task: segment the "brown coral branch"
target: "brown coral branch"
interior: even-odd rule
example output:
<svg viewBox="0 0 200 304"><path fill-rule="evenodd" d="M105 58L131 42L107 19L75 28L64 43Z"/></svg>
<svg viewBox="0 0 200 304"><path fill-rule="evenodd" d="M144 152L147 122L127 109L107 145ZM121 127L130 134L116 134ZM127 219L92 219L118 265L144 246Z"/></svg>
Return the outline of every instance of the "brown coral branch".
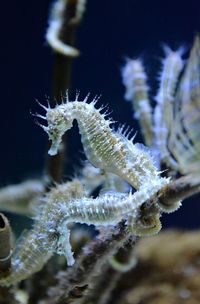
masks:
<svg viewBox="0 0 200 304"><path fill-rule="evenodd" d="M181 201L199 192L200 190L200 184L197 178L197 180L196 181L196 177L192 175L187 175L189 176L184 176L179 178L168 185L162 190L160 192L158 196L159 198L159 204L166 207L170 209L177 201Z"/></svg>
<svg viewBox="0 0 200 304"><path fill-rule="evenodd" d="M183 176L173 181L168 185L164 187L151 199L146 202L141 206L141 210L140 219L142 221L147 222L153 218L157 213L161 211L169 213L177 210L180 205L180 201L182 201L200 192L200 182L198 177L194 175L186 175L188 176Z"/></svg>
<svg viewBox="0 0 200 304"><path fill-rule="evenodd" d="M109 257L116 253L119 248L122 247L129 237L126 230L125 222L123 221L116 226L111 228L112 233L110 233L104 237L102 234L94 241L87 246L86 247L83 253L76 261L74 267L68 268L66 272L60 272L58 276L58 281L56 286L49 289L48 293L48 297L44 303L54 304L59 303L72 303L78 299L84 296L87 291L88 287L88 281L91 281L91 275L95 276L96 273L100 271L101 267L107 262Z"/></svg>
<svg viewBox="0 0 200 304"><path fill-rule="evenodd" d="M122 273L118 272L108 265L106 265L101 271L101 276L98 272L94 278L93 276L93 283L88 290L86 296L80 300L78 304L89 304L87 303L94 304L104 304L108 303L108 301L111 295L113 289L116 285Z"/></svg>
<svg viewBox="0 0 200 304"><path fill-rule="evenodd" d="M130 260L133 258L133 249L137 239L132 237L130 237L123 243L123 247L120 247L115 257L111 256L109 259L109 263L105 263L101 268L94 271L89 275L87 279L88 283L88 287L83 296L78 302L78 304L86 304L90 303L99 304L105 304L109 298L115 286L121 275L121 270L119 266L112 268L117 264L113 265L114 264L110 262L114 259L117 258L121 259L118 265L122 266L121 261L125 260L127 265L127 259L129 265L128 269L132 269ZM100 233L103 233L102 228ZM135 260L135 253L134 258Z"/></svg>
<svg viewBox="0 0 200 304"><path fill-rule="evenodd" d="M55 106L55 101L62 99L64 95L65 97L66 91L70 88L71 84L72 66L73 57L64 55L64 54L57 52L55 54L55 59L53 77L53 94L55 100L51 101L51 106ZM78 7L80 0L67 0L62 15L62 25L60 29L59 38L65 45L75 46L76 31L81 19L77 17L77 13ZM66 151L66 143L67 141L65 136L61 145L59 152L56 156L52 156L47 158L47 170L48 174L53 181L57 182L61 182L63 174L65 157Z"/></svg>
<svg viewBox="0 0 200 304"><path fill-rule="evenodd" d="M11 273L11 265L12 245L12 233L10 225L8 220L4 214L0 213L0 278L5 277ZM18 302L15 298L15 294L14 290L11 289L6 287L0 287L0 303L3 304L17 304Z"/></svg>
<svg viewBox="0 0 200 304"><path fill-rule="evenodd" d="M7 276L11 271L11 264L12 246L11 241L12 237L12 233L10 225L7 218L1 212L0 214L0 278Z"/></svg>
<svg viewBox="0 0 200 304"><path fill-rule="evenodd" d="M60 99L63 95L65 95L66 90L69 89L71 80L71 67L73 58L56 52L55 57L54 73L53 86L53 95L54 95L56 99ZM71 46L75 45L75 43L76 31L79 24L79 21L75 22L76 13L77 7L79 0L69 0L66 5L63 14L63 21L64 19L60 33L60 39L66 44L73 45Z"/></svg>

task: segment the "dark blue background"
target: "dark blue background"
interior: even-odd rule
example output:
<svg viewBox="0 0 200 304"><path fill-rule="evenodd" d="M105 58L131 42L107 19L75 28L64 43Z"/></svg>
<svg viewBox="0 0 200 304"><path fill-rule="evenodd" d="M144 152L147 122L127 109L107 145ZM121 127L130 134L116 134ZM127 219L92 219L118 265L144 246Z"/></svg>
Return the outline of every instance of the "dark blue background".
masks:
<svg viewBox="0 0 200 304"><path fill-rule="evenodd" d="M196 0L187 1L109 0L105 1L99 0L89 0L83 22L78 32L77 44L82 53L81 57L74 62L73 79L73 89L80 89L82 98L90 91L92 95L103 94L101 99L103 104L109 103L113 111L112 115L114 119L123 123L126 122L137 130L137 123L133 120L130 105L123 100L124 89L121 83L120 70L126 56L133 57L141 57L145 63L149 78L149 84L152 88L151 95L155 95L157 74L159 70L162 53L160 45L165 42L175 49L183 44L190 48L195 32L200 31L200 2ZM52 52L45 42L44 35L47 25L47 18L50 1L18 1L10 0L1 3L0 34L1 45L0 50L0 77L1 89L0 136L1 140L0 157L0 186L4 186L10 183L16 183L29 177L39 176L43 171L47 141L47 135L35 123L30 111L40 111L34 99L39 99L42 103L46 97L51 95L52 70L53 58ZM179 211L163 218L164 226L200 227L199 217L200 207L197 196L196 199L185 202ZM71 131L69 144L72 156L72 163L77 164L81 155L80 139L75 129ZM136 139L140 141L140 136Z"/></svg>

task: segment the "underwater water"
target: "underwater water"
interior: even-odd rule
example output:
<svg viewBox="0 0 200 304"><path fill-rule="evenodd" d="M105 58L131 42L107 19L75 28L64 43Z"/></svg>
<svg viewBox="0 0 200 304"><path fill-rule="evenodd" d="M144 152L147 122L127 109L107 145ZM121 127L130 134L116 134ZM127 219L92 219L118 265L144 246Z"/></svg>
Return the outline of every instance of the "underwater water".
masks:
<svg viewBox="0 0 200 304"><path fill-rule="evenodd" d="M74 63L71 96L75 95L76 89L80 90L80 96L84 97L90 91L92 96L102 94L99 104L109 104L114 120L130 125L137 132L136 141L142 141L137 122L134 120L130 104L124 101L124 89L121 79L120 71L126 57L140 57L144 62L149 79L148 83L151 88L150 95L154 97L157 86L157 80L162 54L161 43L165 43L175 50L181 45L185 46L187 55L192 43L194 34L200 30L200 1L164 1L126 0L122 1L112 0L102 2L89 0L84 18L77 35L77 45L81 52L81 56ZM2 3L0 24L1 38L0 60L1 70L1 113L0 128L1 136L0 165L1 170L0 181L0 186L17 183L26 178L39 176L43 171L46 156L47 138L43 132L34 122L34 118L30 113L39 111L36 101L44 102L47 96L51 96L52 73L54 56L45 41L44 36L47 26L47 19L50 1L33 1L28 3L24 0L19 2L14 0ZM200 207L197 196L184 203L181 209L172 214L163 216L162 221L164 227L200 228L199 215ZM73 170L80 165L80 158L84 159L79 135L76 128L70 131L68 146L70 155L69 168L66 172L66 177L72 174Z"/></svg>

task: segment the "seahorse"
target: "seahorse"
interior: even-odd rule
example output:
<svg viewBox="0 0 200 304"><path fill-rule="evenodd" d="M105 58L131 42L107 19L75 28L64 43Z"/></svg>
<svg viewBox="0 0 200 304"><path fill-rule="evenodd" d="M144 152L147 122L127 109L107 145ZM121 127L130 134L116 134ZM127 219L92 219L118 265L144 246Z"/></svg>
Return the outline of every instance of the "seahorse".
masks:
<svg viewBox="0 0 200 304"><path fill-rule="evenodd" d="M48 133L49 139L53 142L49 151L49 155L54 155L57 153L59 145L65 132L71 128L74 120L76 119L78 124L82 142L87 158L93 165L106 171L116 174L126 181L133 187L138 190L142 187L144 191L148 191L151 187L151 192L155 193L160 189L169 183L169 179L160 177L151 154L147 148L140 144L133 144L133 141L125 136L119 131L115 131L109 126L114 122L109 119L105 120L106 114L101 112L102 108L96 110L95 105L98 99L97 97L91 102L87 104L88 96L82 101L78 101L78 97L73 101L69 102L67 97L66 102L59 105L53 108L42 106L46 111L46 116L37 115L46 120L48 124L47 126L41 125L44 130ZM152 184L154 188L152 192Z"/></svg>
<svg viewBox="0 0 200 304"><path fill-rule="evenodd" d="M68 265L71 266L75 263L70 242L70 231L68 225L70 223L79 223L92 224L100 226L116 225L121 219L129 218L128 229L133 233L137 234L137 229L135 230L135 220L137 222L138 212L142 204L148 199L149 193L145 192L141 190L134 193L107 193L94 199L86 197L84 190L80 181L76 179L70 182L58 186L47 194L44 198L43 206L37 216L33 228L24 236L14 252L12 259L12 271L10 275L4 278L0 279L0 285L6 286L13 285L27 278L34 273L40 270L54 253L66 256ZM146 227L146 232L156 233L161 229L159 220L150 227Z"/></svg>

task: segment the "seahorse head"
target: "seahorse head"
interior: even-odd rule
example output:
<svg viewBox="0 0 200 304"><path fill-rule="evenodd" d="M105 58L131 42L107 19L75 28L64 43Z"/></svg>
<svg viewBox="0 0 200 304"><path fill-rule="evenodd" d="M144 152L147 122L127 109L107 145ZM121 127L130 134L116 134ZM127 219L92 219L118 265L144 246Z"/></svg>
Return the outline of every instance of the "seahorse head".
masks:
<svg viewBox="0 0 200 304"><path fill-rule="evenodd" d="M63 136L67 129L70 129L72 126L72 120L70 116L71 115L66 115L66 106L64 105L59 105L52 109L48 109L46 114L46 118L48 125L45 130L48 134L49 138L51 141L51 147L48 152L50 155L54 155L58 153L57 152Z"/></svg>

